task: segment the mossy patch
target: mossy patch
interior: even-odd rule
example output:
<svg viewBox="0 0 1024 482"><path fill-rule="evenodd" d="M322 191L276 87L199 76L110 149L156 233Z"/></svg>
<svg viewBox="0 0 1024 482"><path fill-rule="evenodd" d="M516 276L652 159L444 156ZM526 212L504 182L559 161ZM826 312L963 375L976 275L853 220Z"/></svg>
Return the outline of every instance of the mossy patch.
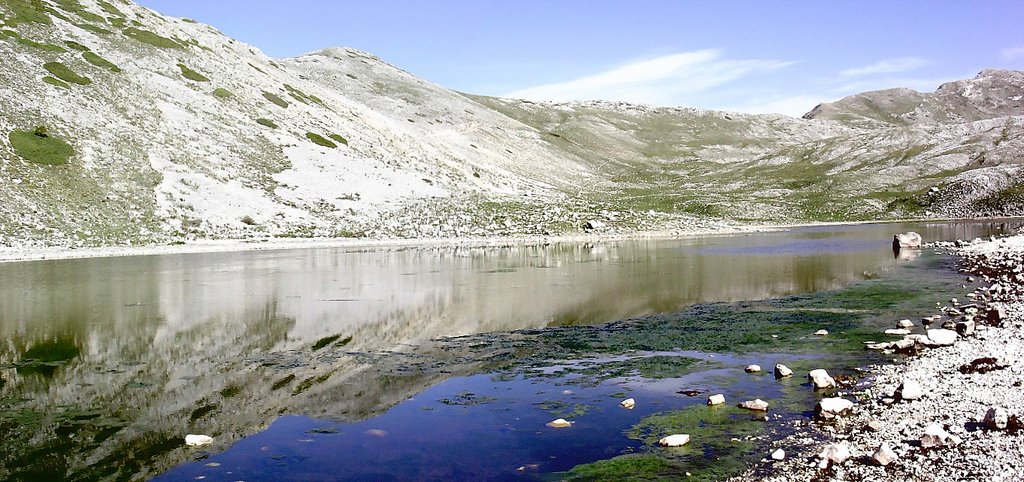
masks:
<svg viewBox="0 0 1024 482"><path fill-rule="evenodd" d="M121 72L121 69L116 65L91 51L86 51L82 53L82 57L87 61L95 66L103 68L115 73Z"/></svg>
<svg viewBox="0 0 1024 482"><path fill-rule="evenodd" d="M656 455L650 454L631 454L577 466L563 475L565 481L628 481L679 480L685 476L685 469L681 466Z"/></svg>
<svg viewBox="0 0 1024 482"><path fill-rule="evenodd" d="M208 82L211 80L209 78L198 72L179 62L177 65L181 71L182 76L190 80L198 82Z"/></svg>
<svg viewBox="0 0 1024 482"><path fill-rule="evenodd" d="M52 20L48 14L46 4L40 0L6 0L2 4L13 16L4 18L7 25L14 26L23 23L29 23L52 24Z"/></svg>
<svg viewBox="0 0 1024 482"><path fill-rule="evenodd" d="M331 139L332 139L338 143L344 145L348 145L348 143L347 139L340 135L333 133L332 133L327 136Z"/></svg>
<svg viewBox="0 0 1024 482"><path fill-rule="evenodd" d="M308 104L321 104L324 102L317 97L312 95L309 95L294 87L288 84L284 84L284 87L290 96L301 102Z"/></svg>
<svg viewBox="0 0 1024 482"><path fill-rule="evenodd" d="M70 85L56 78L49 76L44 76L42 79L43 82L52 85L66 89L70 89Z"/></svg>
<svg viewBox="0 0 1024 482"><path fill-rule="evenodd" d="M14 131L8 134L9 141L19 156L28 161L33 163L49 165L60 165L67 164L68 160L74 155L74 150L71 145L51 135L42 136L30 131Z"/></svg>
<svg viewBox="0 0 1024 482"><path fill-rule="evenodd" d="M307 132L305 135L308 139L318 145L330 148L336 148L337 146L335 143L315 133Z"/></svg>
<svg viewBox="0 0 1024 482"><path fill-rule="evenodd" d="M111 15L124 18L125 14L111 4L103 0L98 0L97 4L98 4L103 11Z"/></svg>
<svg viewBox="0 0 1024 482"><path fill-rule="evenodd" d="M90 48L82 44L72 40L64 40L65 45L66 45L74 50L85 52L90 50Z"/></svg>
<svg viewBox="0 0 1024 482"><path fill-rule="evenodd" d="M66 52L66 49L57 45L46 43L33 41L33 40L26 38L14 30L5 29L0 31L0 35L10 38L22 45L46 51L55 52Z"/></svg>
<svg viewBox="0 0 1024 482"><path fill-rule="evenodd" d="M216 88L212 93L212 95L218 98L230 98L234 96L232 92L224 88Z"/></svg>
<svg viewBox="0 0 1024 482"><path fill-rule="evenodd" d="M284 108L288 108L289 104L288 102L276 95L272 93L264 91L262 93L263 97L272 103L280 107Z"/></svg>
<svg viewBox="0 0 1024 482"><path fill-rule="evenodd" d="M181 44L169 38L163 37L153 32L133 27L123 29L122 33L126 36L141 42L158 48L175 49L184 48Z"/></svg>
<svg viewBox="0 0 1024 482"><path fill-rule="evenodd" d="M276 129L279 127L276 123L269 119L264 118L260 118L256 120L258 124L272 129Z"/></svg>
<svg viewBox="0 0 1024 482"><path fill-rule="evenodd" d="M93 82L87 77L78 74L63 64L58 62L48 62L42 66L54 76L66 82L81 85L87 85Z"/></svg>

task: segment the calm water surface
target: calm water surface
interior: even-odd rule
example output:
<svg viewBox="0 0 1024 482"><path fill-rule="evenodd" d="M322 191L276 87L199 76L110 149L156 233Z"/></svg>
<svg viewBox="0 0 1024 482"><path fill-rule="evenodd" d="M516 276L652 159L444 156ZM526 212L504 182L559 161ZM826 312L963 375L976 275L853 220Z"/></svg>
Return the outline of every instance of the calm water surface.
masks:
<svg viewBox="0 0 1024 482"><path fill-rule="evenodd" d="M617 405L622 380L565 388L566 379L546 380L517 373L496 378L494 367L436 350L432 340L462 335L595 324L681 309L699 303L762 300L839 288L914 264L913 256L894 258L889 245L893 233L914 229L930 241L1004 234L1017 223L937 223L816 227L772 234L504 248L317 249L0 263L0 479L146 479L162 473L169 481L204 476L210 480L507 478L561 470L642 447L643 442L619 440L624 428L648 415L692 405L694 400L673 394L681 382L707 386L720 370L709 365L697 378L663 386L652 380L625 388L657 401L624 415ZM590 422L562 432L542 430L554 399L587 409ZM185 433L208 433L218 440L207 452L181 446ZM400 376L393 375L408 361L431 368ZM782 390L759 380L750 390ZM166 472L182 462L213 456Z"/></svg>

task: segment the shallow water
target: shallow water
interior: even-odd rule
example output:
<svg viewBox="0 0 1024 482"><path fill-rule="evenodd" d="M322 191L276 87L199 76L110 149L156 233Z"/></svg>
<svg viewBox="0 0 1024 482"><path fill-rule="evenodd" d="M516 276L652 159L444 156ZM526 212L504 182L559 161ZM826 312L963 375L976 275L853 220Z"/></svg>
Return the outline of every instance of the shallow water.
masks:
<svg viewBox="0 0 1024 482"><path fill-rule="evenodd" d="M991 223L809 227L784 233L489 249L323 249L0 263L0 446L1 478L135 479L153 477L184 461L230 450L165 474L170 480L205 475L214 480L320 479L345 474L342 478L504 478L564 471L575 465L644 449L649 444L622 435L645 415L704 403L673 393L685 384L735 393L781 393L770 376L746 381L735 376L733 348L714 349L687 338L687 326L708 328L748 309L758 313L746 331L762 330L766 300L841 288L868 278L906 278L907 266L935 270L919 260L894 258L888 244L892 234L914 228L928 240L966 238L1004 233L1011 225ZM608 365L594 354L637 356L645 347L716 359L645 377L666 368L628 366L609 378L600 374ZM586 405L587 413L569 430L553 433L542 425L554 415L547 401ZM809 347L792 351L746 335L744 343L798 360L814 355ZM596 373L543 373L561 359L591 361ZM185 433L209 433L218 440L207 452L182 447ZM764 301L749 305L730 303L724 319L713 309L673 316L694 303ZM614 395L625 393L649 401L624 416ZM641 338L662 329L690 347ZM639 321L609 330L604 323L631 318Z"/></svg>

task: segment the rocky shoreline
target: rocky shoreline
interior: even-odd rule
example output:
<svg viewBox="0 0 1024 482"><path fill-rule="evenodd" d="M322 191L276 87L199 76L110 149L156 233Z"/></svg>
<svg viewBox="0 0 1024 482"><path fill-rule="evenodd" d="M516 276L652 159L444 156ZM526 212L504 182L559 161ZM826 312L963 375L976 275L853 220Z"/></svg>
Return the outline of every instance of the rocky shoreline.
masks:
<svg viewBox="0 0 1024 482"><path fill-rule="evenodd" d="M813 422L799 421L797 433L773 444L762 461L734 480L803 481L813 480L936 481L973 480L999 481L1024 480L1024 327L1024 234L997 240L937 244L939 248L951 249L962 258L966 292L936 310L942 314L913 322L912 334L900 341L869 347L889 353L910 353L903 362L867 368L869 375L852 386L822 392L823 400L843 398L857 403L836 416L816 416ZM780 461L776 449L784 447L786 452ZM894 331L908 324L894 321Z"/></svg>

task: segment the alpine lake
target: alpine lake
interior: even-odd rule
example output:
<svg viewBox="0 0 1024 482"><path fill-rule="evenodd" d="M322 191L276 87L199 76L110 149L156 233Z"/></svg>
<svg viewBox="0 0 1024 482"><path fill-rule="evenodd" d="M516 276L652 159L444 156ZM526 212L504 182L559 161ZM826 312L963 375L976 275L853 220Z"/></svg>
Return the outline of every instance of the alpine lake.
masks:
<svg viewBox="0 0 1024 482"><path fill-rule="evenodd" d="M897 358L866 350L863 342L895 339L881 333L901 318L919 319L970 288L954 259L934 249L891 251L894 233L919 232L926 242L1010 234L1022 222L1002 221L820 226L757 234L479 248L425 247L300 249L0 263L0 480L151 480L262 481L297 480L680 480L724 479L766 456L773 442L793 430L793 420L810 420L815 401L831 392L813 390L805 373L822 367L834 376L858 378L859 368ZM692 441L679 449L658 447L661 436L688 433ZM770 404L767 416L741 409L735 404L759 397ZM185 446L185 434L209 434L214 443L201 447ZM771 371L777 362L792 368L795 376L776 380ZM709 408L707 396L724 393L727 403ZM573 423L563 429L545 425L558 417ZM747 364L760 364L763 372L745 373ZM637 402L631 410L619 405L627 397Z"/></svg>

